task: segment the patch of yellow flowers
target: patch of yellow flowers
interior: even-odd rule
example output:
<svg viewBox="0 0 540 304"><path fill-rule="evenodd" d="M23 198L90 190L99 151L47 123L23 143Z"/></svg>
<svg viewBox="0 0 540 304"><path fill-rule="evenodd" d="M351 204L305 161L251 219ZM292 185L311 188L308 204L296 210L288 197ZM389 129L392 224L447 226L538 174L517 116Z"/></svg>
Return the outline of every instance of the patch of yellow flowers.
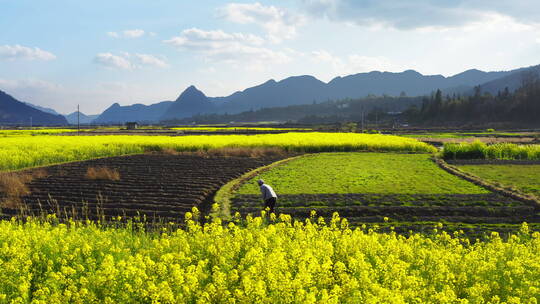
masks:
<svg viewBox="0 0 540 304"><path fill-rule="evenodd" d="M100 157L105 157L164 150L191 151L236 147L244 148L281 148L288 151L307 152L381 151L412 152L436 152L435 148L422 142L409 138L388 135L372 134L304 132L304 133L267 134L257 135L201 135L172 137L168 136L137 136L133 135L117 136L25 136L0 138L0 170L11 170L70 161L85 160Z"/></svg>
<svg viewBox="0 0 540 304"><path fill-rule="evenodd" d="M71 222L60 224L53 217L46 221L30 220L24 223L13 220L0 222L0 303L298 303L536 303L540 298L540 241L538 233L530 233L525 223L521 232L504 240L494 232L487 241L471 243L465 238L441 232L430 236L415 234L406 237L392 233L379 233L363 229L349 230L346 220L336 215L329 223L312 218L302 222L292 221L288 215L252 217L225 224L216 219L202 226L196 222L192 213L187 213L185 229L148 232L130 223L122 228L109 228L88 222Z"/></svg>

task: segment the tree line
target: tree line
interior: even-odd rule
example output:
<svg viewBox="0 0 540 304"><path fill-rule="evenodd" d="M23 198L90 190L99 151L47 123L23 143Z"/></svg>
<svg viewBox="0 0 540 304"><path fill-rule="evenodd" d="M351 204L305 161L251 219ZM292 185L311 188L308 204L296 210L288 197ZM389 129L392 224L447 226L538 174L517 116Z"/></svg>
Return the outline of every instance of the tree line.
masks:
<svg viewBox="0 0 540 304"><path fill-rule="evenodd" d="M444 96L440 89L429 97L424 97L420 106L413 105L403 113L404 118L414 124L427 125L443 125L447 126L468 124L473 125L481 125L498 123L519 126L540 126L540 78L538 73L530 72L522 75L521 87L512 93L507 87L494 95L487 93L483 93L480 86L475 87L473 92L470 96L448 95Z"/></svg>

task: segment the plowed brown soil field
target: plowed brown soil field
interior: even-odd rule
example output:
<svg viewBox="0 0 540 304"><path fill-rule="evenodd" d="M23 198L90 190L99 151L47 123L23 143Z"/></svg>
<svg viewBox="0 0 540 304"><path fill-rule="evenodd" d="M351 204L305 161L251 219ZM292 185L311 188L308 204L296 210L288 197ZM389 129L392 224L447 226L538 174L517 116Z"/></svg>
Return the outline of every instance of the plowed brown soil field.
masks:
<svg viewBox="0 0 540 304"><path fill-rule="evenodd" d="M195 206L199 208L203 215L208 211L214 194L225 183L252 169L269 164L280 159L280 157L253 158L249 157L205 157L189 155L144 154L138 155L107 158L57 165L44 168L46 176L32 181L28 185L30 193L21 198L24 214L35 215L47 213L56 213L63 217L70 217L95 219L102 216L108 218L119 216L145 216L147 220L171 221L178 222L183 221L185 213ZM85 176L90 167L105 167L111 170L117 170L120 176L120 180L108 180L90 179ZM2 208L3 217L19 214L21 210Z"/></svg>

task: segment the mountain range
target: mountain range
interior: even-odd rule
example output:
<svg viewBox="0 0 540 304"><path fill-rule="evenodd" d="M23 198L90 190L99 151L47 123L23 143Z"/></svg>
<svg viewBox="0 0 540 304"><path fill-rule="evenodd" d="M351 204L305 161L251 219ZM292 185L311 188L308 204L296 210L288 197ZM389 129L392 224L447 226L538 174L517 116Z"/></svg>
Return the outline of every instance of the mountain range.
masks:
<svg viewBox="0 0 540 304"><path fill-rule="evenodd" d="M74 125L78 123L83 124L89 124L94 123L92 122L100 116L101 115L87 115L81 112L76 111L72 113L64 116L67 120L69 124Z"/></svg>
<svg viewBox="0 0 540 304"><path fill-rule="evenodd" d="M31 107L44 112L56 115L61 115L60 113L56 112L56 110L47 107L43 107L26 102L22 102L25 104Z"/></svg>
<svg viewBox="0 0 540 304"><path fill-rule="evenodd" d="M61 115L57 115L45 112L35 108L23 102L17 100L3 91L0 91L0 123L4 124L23 125L65 125L68 123L65 117Z"/></svg>
<svg viewBox="0 0 540 304"><path fill-rule="evenodd" d="M128 106L121 106L117 103L115 103L107 109L92 122L96 124L105 124L124 123L130 121L135 121L141 123L151 123L160 121L167 110L173 103L172 101L164 101L152 105L136 104Z"/></svg>
<svg viewBox="0 0 540 304"><path fill-rule="evenodd" d="M438 89L442 90L444 94L456 94L471 95L474 87L480 86L482 91L495 94L507 87L512 91L520 87L524 73L531 72L540 73L540 65L508 71L486 72L473 69L448 77L440 75L424 75L413 70L408 70L399 73L379 72L360 73L343 77L337 77L326 83L312 76L306 75L289 77L280 81L269 80L259 85L222 97L208 97L194 86L190 86L182 92L175 101L163 101L149 105L139 104L124 106L115 103L97 117L82 115L81 123L110 124L117 124L129 121L136 121L140 123L154 123L162 121L171 121L183 119L202 114L232 114L265 108L282 107L311 104L330 100L351 99L359 99L370 95L407 96L418 96L429 95ZM76 123L76 112L65 116L70 124ZM51 113L55 110L29 105L34 108Z"/></svg>
<svg viewBox="0 0 540 304"><path fill-rule="evenodd" d="M482 86L484 92L495 94L506 87L513 91L521 85L522 72L531 70L540 71L540 66L535 66L508 71L486 72L474 69L468 70L450 77L445 77L441 75L423 75L411 69L400 73L382 72L361 73L342 77L337 77L326 83L310 75L288 77L280 81L270 80L257 86L251 87L224 97L208 97L194 86L190 86L174 101L169 101L169 108L161 107L161 117L158 111L148 111L156 105L164 105L165 102L148 106L137 105L129 106L120 106L116 104L107 109L95 122L99 123L110 122L121 123L126 121L135 120L150 122L169 121L176 119L183 119L200 114L232 114L264 108L311 104L310 103L351 98L362 98L370 95L409 96L429 95L440 88L446 95L455 93L466 95L472 94L474 86Z"/></svg>

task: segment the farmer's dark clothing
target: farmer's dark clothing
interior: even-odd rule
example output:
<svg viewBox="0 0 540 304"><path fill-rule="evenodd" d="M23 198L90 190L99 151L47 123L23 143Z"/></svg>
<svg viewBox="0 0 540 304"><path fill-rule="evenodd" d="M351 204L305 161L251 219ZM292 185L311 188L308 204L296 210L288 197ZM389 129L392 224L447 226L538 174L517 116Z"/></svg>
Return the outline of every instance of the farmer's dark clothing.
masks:
<svg viewBox="0 0 540 304"><path fill-rule="evenodd" d="M271 197L265 201L265 209L268 208L270 213L274 213L274 209L276 204L277 198L275 197Z"/></svg>

